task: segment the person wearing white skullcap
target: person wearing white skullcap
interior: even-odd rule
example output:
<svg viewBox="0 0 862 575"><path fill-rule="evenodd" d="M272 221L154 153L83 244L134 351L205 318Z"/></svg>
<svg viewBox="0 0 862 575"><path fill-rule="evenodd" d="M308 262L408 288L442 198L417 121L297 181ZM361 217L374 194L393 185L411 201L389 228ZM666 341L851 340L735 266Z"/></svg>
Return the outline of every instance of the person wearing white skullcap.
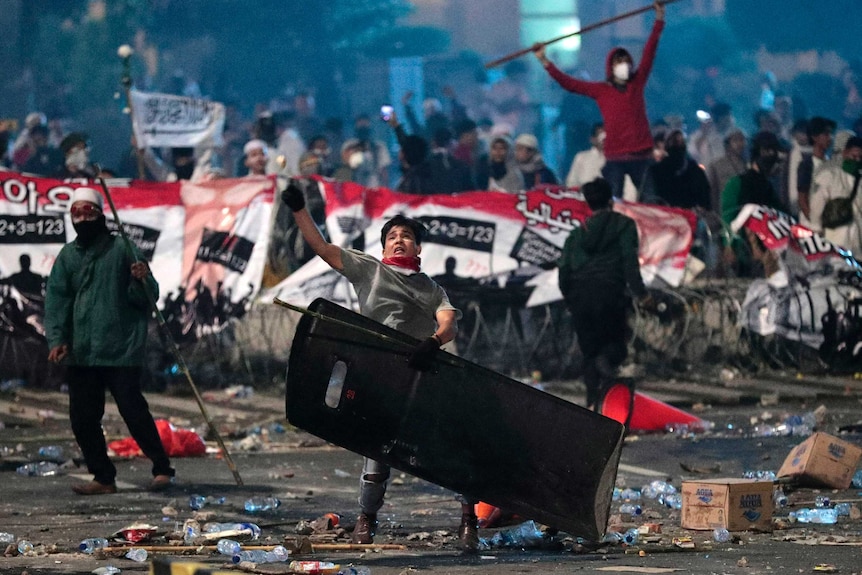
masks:
<svg viewBox="0 0 862 575"><path fill-rule="evenodd" d="M89 202L96 205L101 210L102 210L104 203L103 197L99 192L92 188L85 187L81 187L74 190L71 196L71 205L73 206L76 202L83 201Z"/></svg>
<svg viewBox="0 0 862 575"><path fill-rule="evenodd" d="M538 140L534 134L522 133L515 140L514 157L524 178L525 184L525 189L532 189L542 184L556 185L558 180L555 174L545 164L539 148Z"/></svg>
<svg viewBox="0 0 862 575"><path fill-rule="evenodd" d="M265 176L270 153L267 145L262 139L253 139L246 143L243 149L244 155L244 164L248 171L248 176Z"/></svg>
<svg viewBox="0 0 862 575"><path fill-rule="evenodd" d="M94 480L72 485L72 490L79 495L116 494L116 469L109 457L101 422L105 409L105 392L110 392L132 436L153 464L150 491L163 490L172 484L174 472L141 389L141 378L151 309L149 300L158 298L158 287L141 252L122 238L109 232L103 211L104 199L94 188L81 187L74 190L70 198L70 216L77 238L63 246L54 263L46 286L45 325L49 361L66 364L71 428Z"/></svg>

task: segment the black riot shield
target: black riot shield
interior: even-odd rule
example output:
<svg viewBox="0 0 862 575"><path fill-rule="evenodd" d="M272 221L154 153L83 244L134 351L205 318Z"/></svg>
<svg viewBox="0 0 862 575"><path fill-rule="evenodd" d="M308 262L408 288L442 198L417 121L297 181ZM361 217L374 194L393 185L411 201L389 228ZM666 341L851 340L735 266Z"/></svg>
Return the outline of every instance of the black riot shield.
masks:
<svg viewBox="0 0 862 575"><path fill-rule="evenodd" d="M597 540L605 530L625 428L615 421L500 374L441 351L431 372L418 372L408 367L407 356L417 340L326 300L316 299L298 324L289 359L286 398L287 417L290 423L330 442L436 484L587 539Z"/></svg>

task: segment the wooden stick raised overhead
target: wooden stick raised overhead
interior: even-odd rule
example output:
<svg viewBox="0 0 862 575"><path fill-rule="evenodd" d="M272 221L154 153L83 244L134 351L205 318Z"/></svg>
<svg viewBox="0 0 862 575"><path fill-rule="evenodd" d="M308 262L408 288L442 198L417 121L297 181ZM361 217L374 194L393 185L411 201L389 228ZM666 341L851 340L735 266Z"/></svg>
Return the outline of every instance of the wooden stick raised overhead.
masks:
<svg viewBox="0 0 862 575"><path fill-rule="evenodd" d="M577 31L563 35L557 37L541 43L546 46L568 38L588 32L607 25L642 13L650 10L655 7L651 4L586 26ZM485 64L485 69L490 69L520 57L533 51L532 46L509 54ZM666 5L678 0L660 0L659 4Z"/></svg>

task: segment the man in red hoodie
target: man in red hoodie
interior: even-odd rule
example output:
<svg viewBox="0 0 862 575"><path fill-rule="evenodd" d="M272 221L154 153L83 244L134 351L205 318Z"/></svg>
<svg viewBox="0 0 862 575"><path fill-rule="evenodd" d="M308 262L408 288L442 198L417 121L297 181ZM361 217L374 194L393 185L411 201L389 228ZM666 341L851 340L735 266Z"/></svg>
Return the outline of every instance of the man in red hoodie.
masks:
<svg viewBox="0 0 862 575"><path fill-rule="evenodd" d="M654 1L656 20L644 48L640 66L633 70L633 61L629 51L617 46L608 53L606 61L606 80L601 82L584 81L562 73L546 56L544 43L534 44L533 52L546 70L563 88L571 92L588 96L596 101L605 124L606 138L604 149L606 160L602 173L612 187L614 196L621 198L625 175L628 174L636 186L640 187L647 168L652 161L653 140L646 112L644 91L654 60L660 34L664 27L664 5L658 1Z"/></svg>

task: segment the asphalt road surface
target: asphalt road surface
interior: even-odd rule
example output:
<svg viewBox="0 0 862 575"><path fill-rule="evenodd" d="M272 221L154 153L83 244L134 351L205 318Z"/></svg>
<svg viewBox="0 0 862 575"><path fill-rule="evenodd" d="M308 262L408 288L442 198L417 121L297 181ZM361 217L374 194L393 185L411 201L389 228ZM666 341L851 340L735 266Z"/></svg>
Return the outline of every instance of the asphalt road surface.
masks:
<svg viewBox="0 0 862 575"><path fill-rule="evenodd" d="M252 521L261 527L260 545L296 544L309 529L308 522L329 512L341 515L341 526L349 528L356 514L360 457L289 427L283 419L283 397L259 395L247 400L211 396L210 411L225 439L244 483L239 487L225 461L215 456L174 459L179 478L168 492L156 494L145 491L150 475L147 459L119 460L118 494L89 497L75 496L69 485L91 477L73 462L80 457L68 427L63 394L23 392L0 395L1 449L0 530L34 543L36 554L19 555L12 544L0 560L0 574L87 573L111 563L126 573L146 573L150 562L139 563L120 557L77 553L78 541L88 537L108 537L137 522L155 527L153 538L145 544L159 547L190 518L221 522ZM856 489L837 491L800 488L788 493L789 506L776 510L772 533L736 532L731 542L714 543L711 532L680 529L679 512L650 499L640 501L645 513L629 519L614 512L620 503L614 502L609 528L621 531L653 522L661 531L630 545L585 546L566 534L556 534L541 548L491 548L469 555L457 550L455 534L461 510L452 493L421 480L394 471L376 542L401 548L372 550L336 550L325 546L348 542L342 529L311 534L312 553L297 553L294 558L367 566L374 575L437 573L603 573L776 574L821 572L862 573L862 493ZM789 451L804 438L781 436L762 437L753 433L756 424L776 424L788 415L801 415L824 405L820 429L837 435L839 427L859 422L859 396L853 394L842 397L790 399L773 405L688 406L715 425L712 431L691 436L666 433L630 436L624 446L617 485L636 488L655 480L667 480L679 488L681 480L741 476L744 471L777 470ZM812 506L816 495L828 495L835 502L851 502L851 517L841 517L836 525L804 525L788 521L790 510ZM169 417L177 426L195 428L202 421L193 400L151 395L150 401L156 417ZM66 463L59 476L25 477L14 471L46 445L62 446ZM243 509L243 501L254 496L275 496L282 504L274 511L253 515ZM224 556L206 549L186 559L225 569L234 569ZM111 439L127 434L114 409L108 409L104 429ZM252 572L287 573L286 564L261 564ZM198 513L189 508L190 495L206 495L207 503ZM179 557L183 551L151 551L150 557ZM840 437L862 447L862 434L848 433ZM693 548L679 547L672 540L690 536ZM483 529L481 535L489 539L502 528Z"/></svg>

